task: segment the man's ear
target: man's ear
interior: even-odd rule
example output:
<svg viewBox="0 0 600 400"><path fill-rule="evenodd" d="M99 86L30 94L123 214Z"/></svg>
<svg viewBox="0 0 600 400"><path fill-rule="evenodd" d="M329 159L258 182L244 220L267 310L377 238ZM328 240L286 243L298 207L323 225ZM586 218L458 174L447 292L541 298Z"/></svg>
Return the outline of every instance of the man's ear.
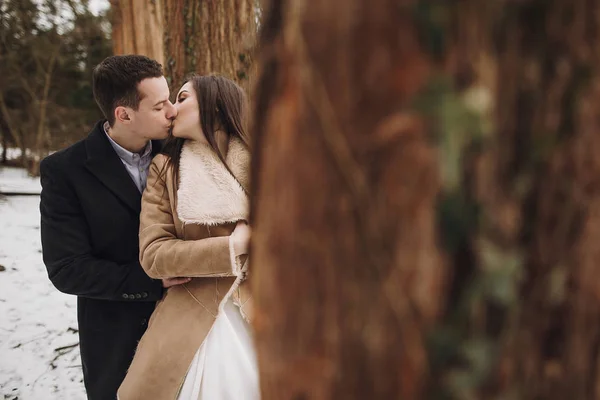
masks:
<svg viewBox="0 0 600 400"><path fill-rule="evenodd" d="M128 124L131 122L131 114L127 107L119 106L115 108L115 120L121 122L119 123Z"/></svg>

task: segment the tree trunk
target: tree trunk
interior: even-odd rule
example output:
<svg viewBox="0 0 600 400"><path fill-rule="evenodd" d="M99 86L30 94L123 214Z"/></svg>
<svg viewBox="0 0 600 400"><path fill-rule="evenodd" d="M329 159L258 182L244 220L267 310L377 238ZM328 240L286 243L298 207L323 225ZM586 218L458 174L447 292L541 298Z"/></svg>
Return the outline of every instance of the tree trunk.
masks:
<svg viewBox="0 0 600 400"><path fill-rule="evenodd" d="M162 3L165 0L110 0L113 14L112 29L113 50L114 54L138 54L145 55L156 60L162 64L164 61L163 41L164 27L164 19ZM180 14L179 18L183 18Z"/></svg>
<svg viewBox="0 0 600 400"><path fill-rule="evenodd" d="M20 161L20 166L27 169L29 172L28 163L28 154L27 156L28 143L27 138L23 130L19 130L20 138L20 148L21 152Z"/></svg>
<svg viewBox="0 0 600 400"><path fill-rule="evenodd" d="M113 11L113 48L115 54L143 54L155 59L164 65L166 75L172 90L178 88L189 73L203 74L218 73L236 81L249 92L253 73L253 51L256 38L256 23L257 11L256 0L157 0L150 2L143 0L110 0Z"/></svg>
<svg viewBox="0 0 600 400"><path fill-rule="evenodd" d="M600 161L600 109L599 0L458 2L362 0L318 2L305 7L301 0L273 0L264 20L254 131L252 280L257 303L255 326L264 399L456 398L461 399L600 399L600 280Z"/></svg>
<svg viewBox="0 0 600 400"><path fill-rule="evenodd" d="M43 90L39 104L39 119L37 129L35 136L35 148L33 149L33 158L29 168L29 174L33 176L39 176L39 165L41 161L47 154L49 143L49 131L46 119L48 104L48 99L55 65L60 49L58 45L52 54L47 67L44 73L44 85Z"/></svg>
<svg viewBox="0 0 600 400"><path fill-rule="evenodd" d="M343 0L314 2L309 6L298 0L273 0L265 16L261 46L261 72L257 85L254 138L252 281L256 303L255 328L259 357L263 399L419 399L427 365L425 334L438 312L444 269L435 241L435 201L438 190L437 164L421 118L407 109L410 101L428 81L430 66L417 39L417 28L410 8L393 0Z"/></svg>
<svg viewBox="0 0 600 400"><path fill-rule="evenodd" d="M6 165L8 160L7 154L8 146L8 137L6 133L2 131L2 152L0 164Z"/></svg>
<svg viewBox="0 0 600 400"><path fill-rule="evenodd" d="M497 121L498 132L504 133L497 149L497 185L504 193L505 202L511 207L518 206L517 230L503 230L511 242L519 242L524 252L524 275L520 321L511 355L514 378L522 389L522 398L539 399L600 399L600 249L600 161L600 56L597 50L600 44L599 0L562 0L509 6L506 11L499 48L499 83Z"/></svg>
<svg viewBox="0 0 600 400"><path fill-rule="evenodd" d="M441 214L446 223L439 236L459 244L447 249L454 279L449 297L445 301L447 311L442 323L431 336L436 337L437 347L432 348L432 380L428 386L438 395L452 393L459 398L600 399L600 304L598 278L600 259L597 243L600 237L600 165L598 161L600 117L600 58L596 51L600 41L597 14L600 4L597 0L560 0L552 2L513 2L477 3L475 14L487 29L483 31L483 42L490 43L489 54L498 64L492 67L496 82L490 85L494 98L493 127L487 137L471 132L460 152L450 158L448 147L441 147L442 158L462 159L460 184L453 193L445 181L443 185ZM448 141L450 132L441 135Z"/></svg>
<svg viewBox="0 0 600 400"><path fill-rule="evenodd" d="M0 90L0 113L6 127L4 134L5 135L8 133L11 137L12 141L17 148L22 148L21 133L16 127L10 114L10 112L5 101L3 93Z"/></svg>
<svg viewBox="0 0 600 400"><path fill-rule="evenodd" d="M256 36L256 22L254 0L164 0L165 23L168 28L165 32L165 59L166 73L172 89L178 88L182 83L186 75L194 72L200 74L218 73L236 81L248 90L250 86L250 78L252 74L252 52Z"/></svg>

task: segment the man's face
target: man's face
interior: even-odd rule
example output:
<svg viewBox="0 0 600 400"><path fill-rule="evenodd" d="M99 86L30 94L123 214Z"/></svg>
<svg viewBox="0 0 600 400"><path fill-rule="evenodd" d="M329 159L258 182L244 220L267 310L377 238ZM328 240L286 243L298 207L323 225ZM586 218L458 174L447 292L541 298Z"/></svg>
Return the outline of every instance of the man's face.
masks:
<svg viewBox="0 0 600 400"><path fill-rule="evenodd" d="M141 97L140 104L137 111L131 110L131 122L130 127L133 132L140 137L150 140L164 139L168 136L172 121L177 114L177 110L169 100L170 93L166 79L162 77L156 78L148 78L141 81L138 85L138 91Z"/></svg>

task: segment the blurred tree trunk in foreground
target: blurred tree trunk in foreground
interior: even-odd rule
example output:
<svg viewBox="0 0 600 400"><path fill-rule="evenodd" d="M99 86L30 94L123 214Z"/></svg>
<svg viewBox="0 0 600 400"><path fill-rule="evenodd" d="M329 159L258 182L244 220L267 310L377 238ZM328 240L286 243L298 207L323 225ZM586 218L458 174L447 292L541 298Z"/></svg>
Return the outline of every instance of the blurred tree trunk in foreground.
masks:
<svg viewBox="0 0 600 400"><path fill-rule="evenodd" d="M307 5L298 0L271 0L263 25L255 116L252 278L257 303L255 324L264 399L444 399L600 399L600 286L600 157L599 19L600 0L512 1L335 0Z"/></svg>
<svg viewBox="0 0 600 400"><path fill-rule="evenodd" d="M514 334L514 341L509 341L498 377L506 379L504 394L519 389L522 398L539 399L600 399L600 265L600 134L600 55L597 50L600 43L599 1L562 0L550 2L529 2L511 5L503 9L500 25L502 34L498 41L498 89L496 99L496 140L490 159L494 167L492 185L481 188L481 202L487 208L488 231L505 259L503 266L514 265L516 277L522 277L520 289L512 304L517 320L504 331Z"/></svg>
<svg viewBox="0 0 600 400"><path fill-rule="evenodd" d="M443 269L435 241L435 198L439 188L435 150L429 143L422 119L408 110L412 99L428 81L431 66L417 39L417 27L405 7L392 0L366 0L314 2L309 7L296 0L273 1L265 16L262 37L255 119L254 193L253 282L257 305L255 325L264 399L417 399L428 366L424 334L438 312Z"/></svg>

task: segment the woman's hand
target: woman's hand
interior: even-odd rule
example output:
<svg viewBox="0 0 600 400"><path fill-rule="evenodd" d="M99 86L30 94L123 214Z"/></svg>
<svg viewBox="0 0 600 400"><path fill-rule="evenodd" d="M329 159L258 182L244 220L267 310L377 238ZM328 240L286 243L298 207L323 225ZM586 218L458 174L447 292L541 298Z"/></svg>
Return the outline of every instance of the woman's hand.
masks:
<svg viewBox="0 0 600 400"><path fill-rule="evenodd" d="M239 221L231 235L231 239L233 243L233 249L236 256L248 254L250 235L250 229L245 221Z"/></svg>

